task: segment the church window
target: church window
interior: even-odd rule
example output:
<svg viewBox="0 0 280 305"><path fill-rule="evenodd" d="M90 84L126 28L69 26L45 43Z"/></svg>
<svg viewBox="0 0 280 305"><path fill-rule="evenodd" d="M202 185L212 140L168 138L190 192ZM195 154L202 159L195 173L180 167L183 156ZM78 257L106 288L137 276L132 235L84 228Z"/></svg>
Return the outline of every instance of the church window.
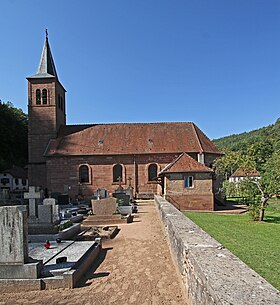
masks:
<svg viewBox="0 0 280 305"><path fill-rule="evenodd" d="M15 184L18 185L19 183L19 179L17 178L15 178Z"/></svg>
<svg viewBox="0 0 280 305"><path fill-rule="evenodd" d="M122 180L123 182L123 172L122 165L120 164L116 164L115 166L114 164L113 171L113 182L119 182L119 178L121 182Z"/></svg>
<svg viewBox="0 0 280 305"><path fill-rule="evenodd" d="M42 90L38 89L36 91L36 104L39 105L41 104L41 91Z"/></svg>
<svg viewBox="0 0 280 305"><path fill-rule="evenodd" d="M89 183L89 167L86 165L81 165L79 168L79 182L82 183Z"/></svg>
<svg viewBox="0 0 280 305"><path fill-rule="evenodd" d="M27 182L26 179L23 178L22 181L22 185L26 186Z"/></svg>
<svg viewBox="0 0 280 305"><path fill-rule="evenodd" d="M42 100L43 104L47 104L47 89L43 89L42 92Z"/></svg>
<svg viewBox="0 0 280 305"><path fill-rule="evenodd" d="M184 179L184 187L187 188L192 188L194 187L194 183L193 183L194 181L193 176L185 176Z"/></svg>
<svg viewBox="0 0 280 305"><path fill-rule="evenodd" d="M155 180L157 176L157 164L150 164L148 168L148 181L155 181Z"/></svg>

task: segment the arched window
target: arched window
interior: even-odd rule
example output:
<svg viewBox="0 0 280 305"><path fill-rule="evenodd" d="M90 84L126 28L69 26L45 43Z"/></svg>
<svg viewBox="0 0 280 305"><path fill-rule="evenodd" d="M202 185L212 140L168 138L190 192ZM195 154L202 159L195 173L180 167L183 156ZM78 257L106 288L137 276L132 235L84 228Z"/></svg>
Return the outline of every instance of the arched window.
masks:
<svg viewBox="0 0 280 305"><path fill-rule="evenodd" d="M43 89L42 92L42 100L43 104L47 104L47 89Z"/></svg>
<svg viewBox="0 0 280 305"><path fill-rule="evenodd" d="M39 105L41 104L41 93L40 89L37 89L36 92L36 104Z"/></svg>
<svg viewBox="0 0 280 305"><path fill-rule="evenodd" d="M89 167L86 165L81 165L79 168L79 182L82 183L89 183Z"/></svg>
<svg viewBox="0 0 280 305"><path fill-rule="evenodd" d="M120 181L123 181L123 172L122 165L120 164L116 164L115 166L114 164L113 171L113 182L119 182L119 178L121 179Z"/></svg>
<svg viewBox="0 0 280 305"><path fill-rule="evenodd" d="M155 180L157 176L157 164L150 164L148 168L148 181L155 181Z"/></svg>

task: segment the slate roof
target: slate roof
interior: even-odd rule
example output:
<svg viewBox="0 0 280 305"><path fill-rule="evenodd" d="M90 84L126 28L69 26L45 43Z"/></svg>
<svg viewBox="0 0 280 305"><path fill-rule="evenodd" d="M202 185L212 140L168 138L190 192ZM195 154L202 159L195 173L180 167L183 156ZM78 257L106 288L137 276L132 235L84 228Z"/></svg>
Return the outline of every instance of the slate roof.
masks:
<svg viewBox="0 0 280 305"><path fill-rule="evenodd" d="M159 172L159 175L165 173L189 172L212 172L213 170L206 166L198 162L191 157L187 154L183 152L180 156L175 159Z"/></svg>
<svg viewBox="0 0 280 305"><path fill-rule="evenodd" d="M127 154L162 153L202 152L222 155L219 150L210 140L194 123L188 122L168 122L164 123L133 123L77 125L62 126L56 139L51 139L44 155L50 156L57 155L82 155Z"/></svg>
<svg viewBox="0 0 280 305"><path fill-rule="evenodd" d="M54 77L58 79L58 77L55 66L47 36L46 37L39 64L37 72L35 75L28 77L29 78L54 78Z"/></svg>
<svg viewBox="0 0 280 305"><path fill-rule="evenodd" d="M251 170L247 170L240 168L236 170L230 177L260 177L260 176L259 172L255 169Z"/></svg>
<svg viewBox="0 0 280 305"><path fill-rule="evenodd" d="M20 178L27 179L28 175L26 170L24 168L16 166L14 166L11 168L3 171L1 172L5 174L9 174L15 178Z"/></svg>

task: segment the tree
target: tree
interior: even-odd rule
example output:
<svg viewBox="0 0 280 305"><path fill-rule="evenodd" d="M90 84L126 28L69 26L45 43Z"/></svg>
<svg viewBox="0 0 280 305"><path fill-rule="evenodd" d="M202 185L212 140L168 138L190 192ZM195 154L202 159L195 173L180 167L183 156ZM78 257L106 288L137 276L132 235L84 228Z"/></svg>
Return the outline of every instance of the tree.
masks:
<svg viewBox="0 0 280 305"><path fill-rule="evenodd" d="M15 108L12 103L9 102L5 103L0 100L0 136L1 140L0 151L0 171L8 168L14 165L22 166L26 165L28 156L27 151L28 153L27 120L27 115L20 109Z"/></svg>
<svg viewBox="0 0 280 305"><path fill-rule="evenodd" d="M248 179L245 179L246 183L252 183L257 186L258 189L261 196L259 207L260 212L259 213L259 221L263 221L264 219L265 208L266 208L269 198L276 195L280 194L280 160L279 155L280 151L275 151L271 157L265 164L261 173L261 179L250 179L248 175ZM247 171L251 170L248 166L246 169Z"/></svg>

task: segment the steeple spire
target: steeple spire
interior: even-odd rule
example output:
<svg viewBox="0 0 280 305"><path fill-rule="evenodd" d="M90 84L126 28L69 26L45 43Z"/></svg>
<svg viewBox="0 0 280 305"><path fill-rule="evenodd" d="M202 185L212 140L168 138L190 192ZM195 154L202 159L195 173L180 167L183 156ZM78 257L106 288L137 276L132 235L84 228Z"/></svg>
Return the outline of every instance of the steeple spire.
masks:
<svg viewBox="0 0 280 305"><path fill-rule="evenodd" d="M45 41L40 60L37 72L35 75L31 76L31 78L50 78L54 77L58 79L58 76L56 71L55 66L50 47L48 39L48 31L47 29L45 30L46 36Z"/></svg>

